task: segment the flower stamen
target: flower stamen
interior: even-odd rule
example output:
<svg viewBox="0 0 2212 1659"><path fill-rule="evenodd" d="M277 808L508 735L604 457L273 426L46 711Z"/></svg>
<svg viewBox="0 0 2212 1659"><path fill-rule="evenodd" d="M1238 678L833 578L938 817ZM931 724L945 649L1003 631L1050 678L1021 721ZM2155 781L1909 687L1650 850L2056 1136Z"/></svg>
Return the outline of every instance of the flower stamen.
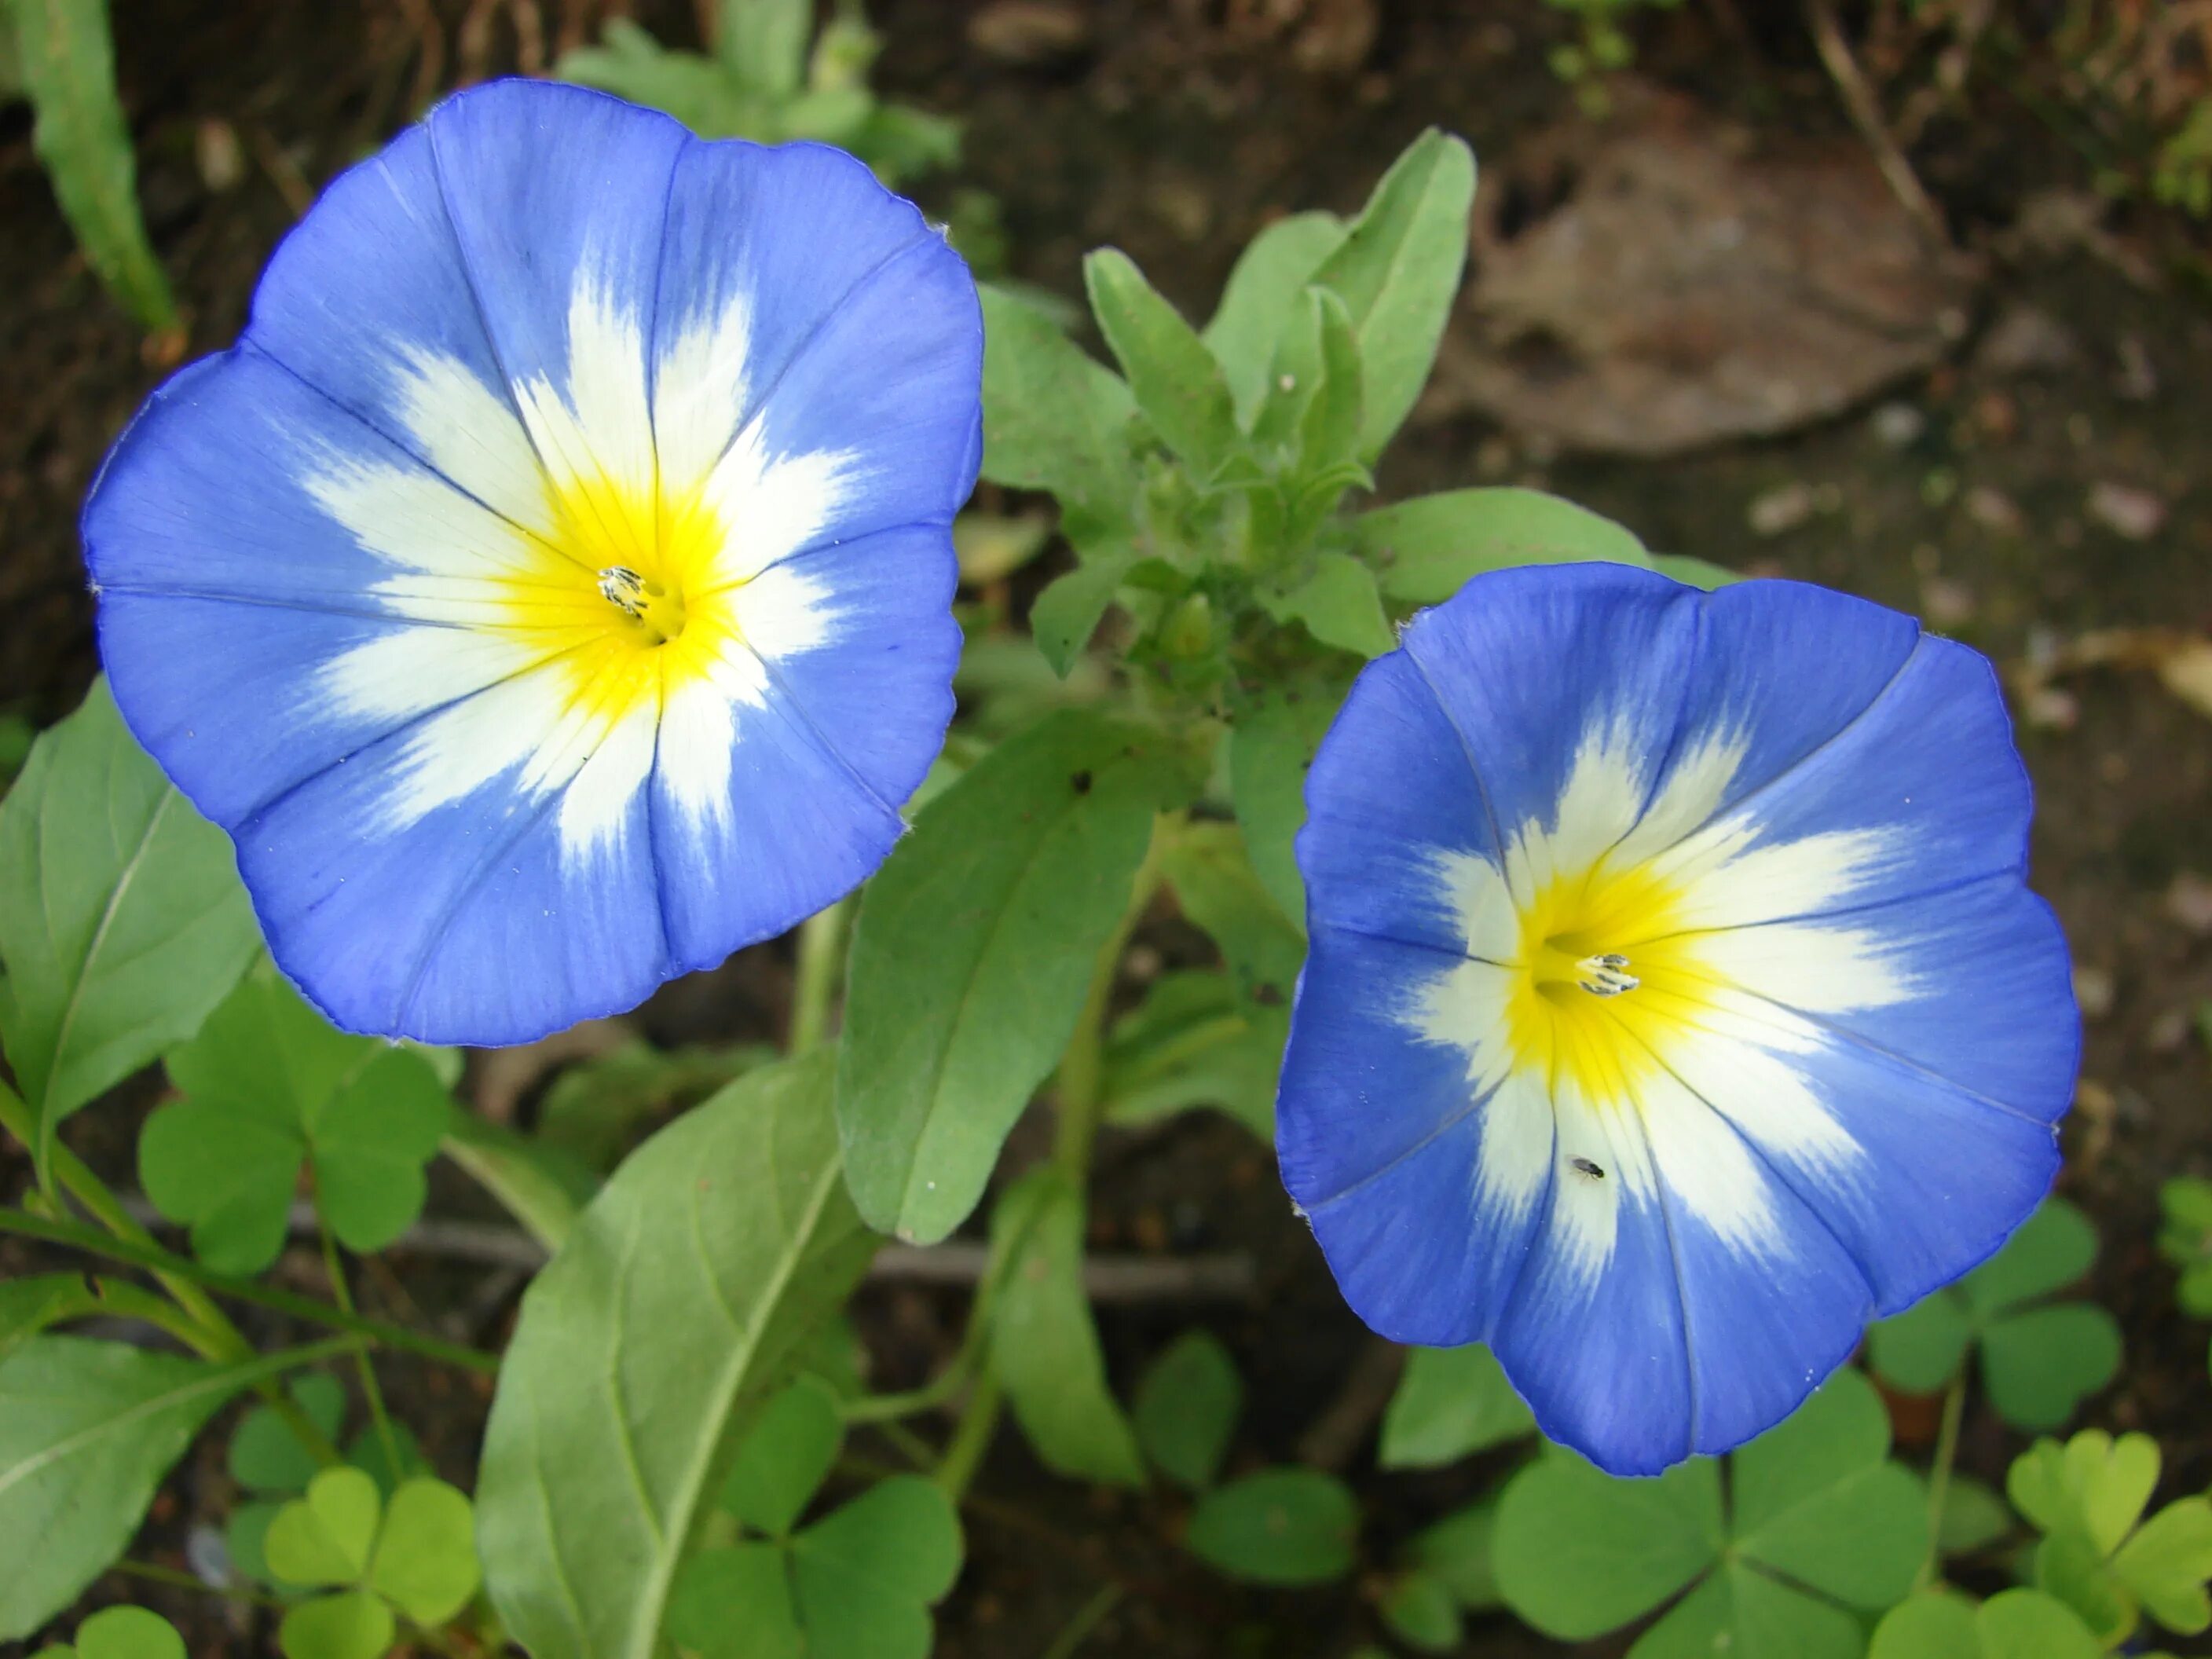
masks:
<svg viewBox="0 0 2212 1659"><path fill-rule="evenodd" d="M1575 963L1581 988L1592 995L1611 997L1639 988L1641 980L1626 971L1631 964L1627 957L1613 952L1585 957Z"/></svg>

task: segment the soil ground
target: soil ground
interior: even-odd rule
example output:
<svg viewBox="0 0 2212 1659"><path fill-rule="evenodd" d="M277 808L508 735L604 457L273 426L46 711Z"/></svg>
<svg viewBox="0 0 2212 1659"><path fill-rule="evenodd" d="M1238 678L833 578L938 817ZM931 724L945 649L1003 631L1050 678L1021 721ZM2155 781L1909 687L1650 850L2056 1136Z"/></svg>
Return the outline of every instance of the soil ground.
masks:
<svg viewBox="0 0 2212 1659"><path fill-rule="evenodd" d="M2203 417L2212 319L2184 295L2151 290L2081 247L1996 259L1974 329L2024 302L2049 314L2074 343L2070 362L2034 374L1978 365L1972 337L1951 362L1889 395L1919 422L1861 410L1795 435L1658 463L1559 459L1476 416L1417 424L1384 468L1385 496L1473 482L1537 482L1621 519L1654 546L1755 571L1809 577L1934 617L2005 665L2099 627L2212 627L2212 427ZM1090 6L1082 49L1042 66L1009 66L970 42L965 5L884 0L885 88L968 120L967 181L1002 199L1015 275L1072 294L1084 250L1118 243L1190 314L1205 314L1237 249L1271 216L1310 206L1351 209L1405 141L1431 123L1465 132L1487 162L1571 104L1543 61L1565 24L1535 0L1381 7L1381 29L1355 69L1331 69L1314 30L1358 4ZM2022 729L2040 800L2033 873L2069 927L2091 1006L2083 1107L2069 1123L2064 1190L2090 1210L2105 1237L2094 1289L2125 1326L2128 1365L2084 1420L2159 1435L2173 1492L2212 1482L2204 1328L2179 1320L2153 1243L2157 1182L2179 1170L2212 1175L2209 1059L2191 1016L2212 993L2212 917L2173 896L2212 868L2212 724L2140 672L2069 679L2071 724ZM189 313L191 356L233 338L260 264L316 185L411 115L418 93L514 66L519 45L499 8L394 0L114 0L121 68L152 237ZM108 441L162 372L86 274L34 164L20 105L0 113L0 706L46 723L74 705L96 665L74 530L76 507ZM981 1477L967 1571L939 1621L952 1659L1036 1656L1104 1581L1130 1591L1080 1650L1085 1656L1342 1655L1376 1632L1368 1582L1298 1595L1234 1591L1177 1554L1172 1503L1091 1495L1045 1476L1008 1433ZM1250 1389L1235 1456L1249 1463L1291 1458L1319 1419L1365 1421L1358 1382L1370 1346L1281 1197L1268 1152L1227 1121L1202 1115L1103 1149L1097 1244L1125 1250L1239 1249L1261 1264L1261 1290L1248 1304L1109 1310L1103 1322L1117 1381L1188 1323L1206 1322L1233 1347ZM1645 70L1760 123L1843 131L1829 85L1786 25L1732 40L1706 9L1684 8L1643 34ZM1966 240L1986 242L2036 190L2080 169L2018 111L1916 157ZM787 981L778 945L656 1001L647 1023L668 1039L767 1036L777 1028ZM885 1386L915 1382L954 1339L960 1297L899 1288L865 1291L859 1310ZM1426 1475L1379 1475L1361 1444L1347 1467L1368 1505L1368 1559L1497 1478L1492 1461ZM392 1367L400 1406L451 1473L466 1478L483 1399L445 1377ZM364 1287L370 1302L465 1313L492 1340L512 1298L473 1273L415 1270ZM192 1515L222 1512L220 1442L210 1441L158 1509L148 1553L171 1559ZM153 1085L143 1079L71 1133L118 1172ZM2148 492L2166 508L2154 534L2124 537L2090 510L2093 493L2112 484ZM259 1638L196 1604L161 1596L204 1652L262 1650ZM1978 1410L1969 1420L1964 1466L1996 1478L2016 1442ZM1552 1650L1501 1617L1471 1626L1465 1652L1498 1657ZM1754 500L1804 484L1817 510L1778 534L1750 527ZM237 181L211 189L202 157L216 120L239 140ZM665 40L688 37L689 7L641 8ZM1148 942L1170 956L1193 946L1170 921ZM1924 1435L1933 1420L1906 1401L1899 1426Z"/></svg>

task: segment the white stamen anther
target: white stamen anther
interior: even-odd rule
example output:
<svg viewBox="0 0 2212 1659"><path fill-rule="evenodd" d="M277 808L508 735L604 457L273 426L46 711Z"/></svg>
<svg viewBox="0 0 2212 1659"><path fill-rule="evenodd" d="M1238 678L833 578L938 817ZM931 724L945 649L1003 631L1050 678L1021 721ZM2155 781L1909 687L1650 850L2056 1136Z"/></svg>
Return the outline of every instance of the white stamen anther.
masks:
<svg viewBox="0 0 2212 1659"><path fill-rule="evenodd" d="M627 567L617 565L605 568L598 573L597 589L601 597L634 618L642 617L645 608L643 599L646 585L640 574Z"/></svg>
<svg viewBox="0 0 2212 1659"><path fill-rule="evenodd" d="M1625 970L1630 966L1629 958L1622 955L1607 953L1583 958L1576 963L1581 988L1595 996L1611 997L1639 988L1640 980Z"/></svg>

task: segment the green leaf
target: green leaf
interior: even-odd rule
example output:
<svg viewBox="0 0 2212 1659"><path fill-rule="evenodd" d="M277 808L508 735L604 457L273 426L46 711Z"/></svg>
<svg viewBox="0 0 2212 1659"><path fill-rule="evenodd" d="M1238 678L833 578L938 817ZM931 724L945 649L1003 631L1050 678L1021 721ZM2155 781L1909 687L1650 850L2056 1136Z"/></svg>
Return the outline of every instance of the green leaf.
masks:
<svg viewBox="0 0 2212 1659"><path fill-rule="evenodd" d="M2011 1509L1996 1492L1978 1480L1954 1472L1945 1489L1943 1506L1938 1526L1939 1546L1948 1553L1966 1553L1983 1549L2011 1534L2016 1523Z"/></svg>
<svg viewBox="0 0 2212 1659"><path fill-rule="evenodd" d="M474 1595L482 1579L474 1543L474 1516L468 1497L454 1487L435 1478L416 1478L401 1484L390 1499L368 1573L369 1586L418 1626L434 1628L456 1616Z"/></svg>
<svg viewBox="0 0 2212 1659"><path fill-rule="evenodd" d="M2156 1486L2161 1461L2158 1445L2148 1435L2136 1433L2114 1438L2100 1430L2079 1432L2063 1445L2050 1438L2039 1440L2010 1465L2006 1488L2013 1506L2044 1533L2075 1533L2100 1558L2110 1555L2136 1527Z"/></svg>
<svg viewBox="0 0 2212 1659"><path fill-rule="evenodd" d="M1138 406L1170 450L1201 480L1209 479L1240 446L1241 435L1221 368L1200 337L1119 249L1103 248L1089 254L1085 262L1085 283L1091 307Z"/></svg>
<svg viewBox="0 0 2212 1659"><path fill-rule="evenodd" d="M127 1606L109 1607L91 1615L78 1627L75 1650L79 1659L185 1659L186 1650L181 1637L165 1618L143 1608Z"/></svg>
<svg viewBox="0 0 2212 1659"><path fill-rule="evenodd" d="M149 243L135 191L135 159L115 84L112 46L105 0L6 0L16 45L15 71L37 113L32 142L88 263L112 295L148 330L172 331L180 325L167 278Z"/></svg>
<svg viewBox="0 0 2212 1659"><path fill-rule="evenodd" d="M708 1659L799 1659L806 1650L781 1547L750 1541L705 1551L684 1563L670 1601L666 1622L667 1633L683 1648Z"/></svg>
<svg viewBox="0 0 2212 1659"><path fill-rule="evenodd" d="M291 1495L304 1492L321 1466L276 1409L263 1404L247 1413L233 1433L227 1463L232 1480L246 1490L262 1493ZM343 1387L334 1376L318 1371L293 1379L288 1391L304 1415L327 1438L335 1439L341 1425L346 1401Z"/></svg>
<svg viewBox="0 0 2212 1659"><path fill-rule="evenodd" d="M260 942L228 837L194 811L125 731L103 678L76 712L40 737L21 775L0 805L0 1035L25 1099L40 1115L42 1160L60 1121L86 1102L194 1033L245 971Z"/></svg>
<svg viewBox="0 0 2212 1659"><path fill-rule="evenodd" d="M1243 1385L1229 1352L1218 1339L1200 1328L1187 1332L1155 1358L1140 1378L1135 1392L1133 1416L1137 1441L1153 1464L1170 1478L1192 1492L1208 1488L1217 1478L1243 1403Z"/></svg>
<svg viewBox="0 0 2212 1659"><path fill-rule="evenodd" d="M387 1448L385 1431L373 1422L362 1427L344 1449L347 1462L371 1476L387 1501L401 1484L416 1476L429 1473L429 1465L412 1430L404 1422L389 1423L391 1445Z"/></svg>
<svg viewBox="0 0 2212 1659"><path fill-rule="evenodd" d="M283 1354L220 1366L116 1343L45 1335L26 1342L0 1364L0 1641L22 1638L66 1606L125 1549L163 1476L210 1415L241 1389L295 1361Z"/></svg>
<svg viewBox="0 0 2212 1659"><path fill-rule="evenodd" d="M1238 425L1249 429L1269 388L1268 377L1279 343L1299 300L1316 270L1344 241L1346 227L1333 214L1310 212L1286 216L1268 225L1249 243L1233 267L1215 313L1200 336L1219 364L1231 391Z"/></svg>
<svg viewBox="0 0 2212 1659"><path fill-rule="evenodd" d="M1036 646L1055 673L1064 679L1075 665L1139 556L1135 548L1119 544L1109 549L1085 556L1076 568L1055 578L1036 596L1028 618Z"/></svg>
<svg viewBox="0 0 2212 1659"><path fill-rule="evenodd" d="M241 1577L262 1583L276 1583L265 1559L266 1534L283 1505L276 1500L243 1503L233 1510L224 1527L224 1541L233 1569Z"/></svg>
<svg viewBox="0 0 2212 1659"><path fill-rule="evenodd" d="M1294 855L1295 837L1305 821L1304 784L1316 752L1343 702L1349 684L1335 677L1310 676L1268 686L1249 707L1238 713L1228 742L1231 795L1253 868L1285 915L1304 928L1306 897Z"/></svg>
<svg viewBox="0 0 2212 1659"><path fill-rule="evenodd" d="M273 1575L285 1583L305 1587L352 1585L367 1577L384 1504L375 1483L367 1473L349 1466L321 1470L310 1483L304 1497L287 1503L280 1510L263 1541L263 1558Z"/></svg>
<svg viewBox="0 0 2212 1659"><path fill-rule="evenodd" d="M1299 477L1308 484L1356 461L1359 453L1363 397L1358 344L1350 316L1340 299L1329 289L1316 285L1306 291L1318 346L1320 380L1304 409L1299 428ZM1332 491L1317 509L1324 514L1340 491Z"/></svg>
<svg viewBox="0 0 2212 1659"><path fill-rule="evenodd" d="M985 356L982 381L984 446L981 474L992 482L1013 487L1048 491L1057 497L1070 535L1128 525L1138 487L1129 432L1136 405L1127 384L1072 343L1050 318L1001 290L985 283L979 288L985 325Z"/></svg>
<svg viewBox="0 0 2212 1659"><path fill-rule="evenodd" d="M798 92L805 76L809 44L813 32L814 0L720 0L714 43L717 57L738 82L765 99L781 100Z"/></svg>
<svg viewBox="0 0 2212 1659"><path fill-rule="evenodd" d="M2061 1531L2040 1540L2033 1556L2033 1582L2038 1588L2066 1605L2105 1645L2117 1644L2133 1632L2140 1621L2140 1611L2131 1593L2116 1577L2092 1546L2077 1534Z"/></svg>
<svg viewBox="0 0 2212 1659"><path fill-rule="evenodd" d="M2154 1620L2170 1631L2194 1636L2212 1626L2212 1599L2207 1599L2206 1580L2212 1576L2212 1503L2195 1496L2170 1504L2138 1529L2113 1557L2113 1570Z"/></svg>
<svg viewBox="0 0 2212 1659"><path fill-rule="evenodd" d="M1070 709L1000 744L933 800L865 890L853 942L836 1107L852 1194L870 1224L923 1243L942 1239L975 1207L1007 1132L1072 1036L1099 952L1119 924L1151 837L1153 812L1180 783L1161 738L1139 728Z"/></svg>
<svg viewBox="0 0 2212 1659"><path fill-rule="evenodd" d="M1283 1020L1245 1006L1224 973L1186 970L1164 975L1152 985L1141 1006L1114 1024L1106 1048L1102 1087L1107 1121L1121 1124L1145 1123L1196 1106L1214 1106L1237 1120L1263 1140L1273 1141L1273 1104L1285 1038Z"/></svg>
<svg viewBox="0 0 2212 1659"><path fill-rule="evenodd" d="M727 1467L723 1452L798 1358L809 1333L853 1289L874 1249L843 1191L828 1103L834 1058L825 1052L750 1073L648 1139L619 1168L526 1295L492 1405L477 1496L477 1540L494 1603L509 1633L538 1659L651 1659L659 1652L675 1567ZM592 1517L590 1550L573 1548L577 1516Z"/></svg>
<svg viewBox="0 0 2212 1659"><path fill-rule="evenodd" d="M1977 1628L1975 1603L1946 1589L1919 1592L1887 1613L1875 1631L1867 1659L1981 1659L1982 1650Z"/></svg>
<svg viewBox="0 0 2212 1659"><path fill-rule="evenodd" d="M1370 461L1380 453L1409 412L1425 383L1458 289L1465 260L1475 179L1474 157L1463 141L1432 129L1414 142L1383 176L1341 245L1317 268L1311 279L1333 289L1343 301L1357 332L1364 382L1361 455Z"/></svg>
<svg viewBox="0 0 2212 1659"><path fill-rule="evenodd" d="M191 1224L194 1252L216 1270L246 1275L267 1267L283 1247L289 1210L303 1158L312 1169L317 1203L337 1238L359 1253L381 1249L418 1216L427 1191L423 1170L452 1120L451 1100L425 1058L379 1040L338 1033L271 969L247 975L193 1040L168 1056L169 1074L185 1097L160 1109L149 1119L140 1141L140 1173L149 1197L166 1217Z"/></svg>
<svg viewBox="0 0 2212 1659"><path fill-rule="evenodd" d="M2002 1250L1960 1281L1969 1307L1984 1315L2014 1310L2082 1278L2094 1262L2098 1247L2094 1226L2077 1207L2063 1199L2048 1198L2021 1226Z"/></svg>
<svg viewBox="0 0 2212 1659"><path fill-rule="evenodd" d="M1935 1291L1898 1315L1874 1324L1869 1333L1869 1357L1875 1371L1898 1389L1914 1394L1932 1394L1942 1389L1956 1375L1973 1336L1973 1328L1960 1298L1947 1288Z"/></svg>
<svg viewBox="0 0 2212 1659"><path fill-rule="evenodd" d="M1227 1577L1254 1583L1287 1587L1327 1583L1350 1572L1358 1521L1358 1501L1341 1482L1316 1470L1283 1467L1247 1475L1205 1494L1193 1510L1186 1539L1188 1548Z"/></svg>
<svg viewBox="0 0 2212 1659"><path fill-rule="evenodd" d="M555 1155L555 1172L565 1186L575 1182L580 1165L583 1186L574 1188L579 1204L587 1201L597 1183L590 1172L611 1169L635 1133L652 1120L696 1103L732 1079L777 1057L775 1048L763 1043L660 1048L642 1040L631 1040L613 1049L563 1068L547 1091L539 1109L534 1141L542 1153Z"/></svg>
<svg viewBox="0 0 2212 1659"><path fill-rule="evenodd" d="M990 1322L989 1358L1025 1433L1045 1464L1065 1475L1106 1483L1139 1486L1145 1477L1135 1436L1107 1386L1103 1360L1083 1284L1084 1201L1083 1194L1054 1168L1036 1168L1005 1189L991 1218L994 1251L1004 1263Z"/></svg>
<svg viewBox="0 0 2212 1659"><path fill-rule="evenodd" d="M279 1646L286 1659L382 1659L393 1644L397 1629L392 1613L383 1601L366 1590L354 1590L301 1603L287 1612L279 1630Z"/></svg>
<svg viewBox="0 0 2212 1659"><path fill-rule="evenodd" d="M1981 1606L1974 1619L1983 1659L2094 1659L2100 1648L2096 1639L2064 1604L2032 1589L2014 1589L2000 1593Z"/></svg>
<svg viewBox="0 0 2212 1659"><path fill-rule="evenodd" d="M1443 1517L1415 1536L1407 1547L1406 1560L1443 1583L1463 1610L1481 1611L1502 1605L1492 1562L1492 1546L1498 1504L1496 1498L1486 1498Z"/></svg>
<svg viewBox="0 0 2212 1659"><path fill-rule="evenodd" d="M1408 1352L1406 1368L1383 1416L1377 1462L1384 1468L1438 1467L1536 1431L1534 1419L1487 1348L1477 1344L1453 1349L1412 1348Z"/></svg>
<svg viewBox="0 0 2212 1659"><path fill-rule="evenodd" d="M440 1150L495 1200L550 1253L557 1251L599 1183L592 1168L558 1146L526 1137L457 1106L449 1112Z"/></svg>
<svg viewBox="0 0 2212 1659"><path fill-rule="evenodd" d="M1741 574L1701 559L1688 556L1655 554L1650 556L1650 562L1659 573L1683 584L1711 591L1745 580Z"/></svg>
<svg viewBox="0 0 2212 1659"><path fill-rule="evenodd" d="M860 1659L894 1650L890 1644L839 1639L841 1628L854 1632L915 1626L917 1620L902 1614L933 1604L948 1594L960 1571L963 1552L957 1517L950 1498L933 1482L917 1476L897 1476L882 1481L797 1536L791 1549L802 1618L816 1636L815 1651ZM927 1616L918 1621L924 1638L910 1650L920 1659L928 1651Z"/></svg>
<svg viewBox="0 0 2212 1659"><path fill-rule="evenodd" d="M1554 1449L1520 1472L1505 1488L1498 1510L1492 1557L1500 1594L1517 1616L1546 1634L1566 1640L1583 1640L1637 1619L1689 1584L1718 1559L1724 1541L1717 1463L1693 1459L1650 1480L1614 1480L1571 1453Z"/></svg>
<svg viewBox="0 0 2212 1659"><path fill-rule="evenodd" d="M1740 1655L1750 1659L1862 1659L1866 1638L1860 1622L1835 1605L1771 1578L1740 1563L1729 1562L1705 1579L1640 1638L1631 1650L1631 1659L1708 1659L1708 1656Z"/></svg>
<svg viewBox="0 0 2212 1659"><path fill-rule="evenodd" d="M82 1273L64 1273L0 1280L0 1360L56 1323L94 1316L106 1310L92 1281Z"/></svg>
<svg viewBox="0 0 2212 1659"><path fill-rule="evenodd" d="M1425 1652L1449 1652L1459 1645L1462 1633L1459 1608L1449 1589L1436 1577L1418 1570L1400 1575L1389 1583L1377 1609L1389 1630L1409 1645Z"/></svg>
<svg viewBox="0 0 2212 1659"><path fill-rule="evenodd" d="M1176 833L1162 854L1161 868L1186 917L1206 933L1221 951L1232 988L1249 1012L1273 1013L1286 1030L1288 1005L1306 954L1304 931L1282 913L1258 878L1246 852L1240 830L1234 824L1209 821L1188 824Z"/></svg>
<svg viewBox="0 0 2212 1659"><path fill-rule="evenodd" d="M558 78L603 90L672 115L703 137L749 137L767 142L780 136L775 112L757 97L745 93L720 63L695 52L667 51L632 21L617 16L605 22L601 47L577 49L562 54L554 70Z"/></svg>
<svg viewBox="0 0 2212 1659"><path fill-rule="evenodd" d="M1991 1405L2006 1422L2022 1430L2045 1430L2057 1427L2070 1418L2081 1400L2107 1385L2118 1373L2122 1358L2122 1337L2117 1322L2106 1310L2087 1304L2065 1304L2000 1317L1981 1334L1984 1374Z"/></svg>
<svg viewBox="0 0 2212 1659"><path fill-rule="evenodd" d="M1523 565L1607 561L1648 568L1653 562L1634 534L1610 520L1556 496L1518 487L1465 489L1425 495L1361 514L1352 520L1354 546L1362 556L1381 571L1382 588L1393 599L1422 605L1442 603L1476 575Z"/></svg>
<svg viewBox="0 0 2212 1659"><path fill-rule="evenodd" d="M739 1448L720 1499L721 1507L756 1530L780 1537L788 1533L830 1470L842 1445L843 1431L836 1401L825 1386L804 1376L769 1402Z"/></svg>
<svg viewBox="0 0 2212 1659"><path fill-rule="evenodd" d="M1277 591L1260 590L1258 601L1277 622L1300 622L1317 641L1368 658L1380 656L1396 647L1396 633L1382 607L1373 572L1355 557L1341 552L1324 551L1315 555L1301 576Z"/></svg>

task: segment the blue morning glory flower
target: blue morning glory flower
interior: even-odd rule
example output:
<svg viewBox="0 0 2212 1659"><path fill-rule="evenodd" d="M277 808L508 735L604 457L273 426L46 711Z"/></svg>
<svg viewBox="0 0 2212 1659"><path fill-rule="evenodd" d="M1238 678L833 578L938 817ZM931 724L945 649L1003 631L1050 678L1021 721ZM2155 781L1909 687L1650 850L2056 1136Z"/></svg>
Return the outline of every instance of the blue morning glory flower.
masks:
<svg viewBox="0 0 2212 1659"><path fill-rule="evenodd" d="M659 982L778 933L857 884L884 858L951 714L956 565L948 528L980 459L981 316L971 280L939 233L840 151L697 141L671 119L579 88L507 81L461 94L332 185L271 258L238 345L185 369L152 397L106 460L83 516L104 661L129 726L198 808L230 832L276 961L343 1027L455 1043L515 1042L637 1003Z"/></svg>
<svg viewBox="0 0 2212 1659"><path fill-rule="evenodd" d="M2031 798L1995 678L1984 658L1879 606L1795 582L1750 581L1706 595L1638 570L1595 564L1486 575L1405 629L1401 647L1364 670L1312 768L1298 857L1310 891L1311 952L1295 1009L1278 1111L1282 1170L1352 1308L1388 1338L1426 1346L1488 1342L1548 1435L1622 1474L1738 1445L1784 1417L1850 1353L1869 1317L1893 1314L1990 1255L2042 1199L2057 1165L2055 1125L2070 1101L2080 1038L2065 944L2050 909L2023 886Z"/></svg>

